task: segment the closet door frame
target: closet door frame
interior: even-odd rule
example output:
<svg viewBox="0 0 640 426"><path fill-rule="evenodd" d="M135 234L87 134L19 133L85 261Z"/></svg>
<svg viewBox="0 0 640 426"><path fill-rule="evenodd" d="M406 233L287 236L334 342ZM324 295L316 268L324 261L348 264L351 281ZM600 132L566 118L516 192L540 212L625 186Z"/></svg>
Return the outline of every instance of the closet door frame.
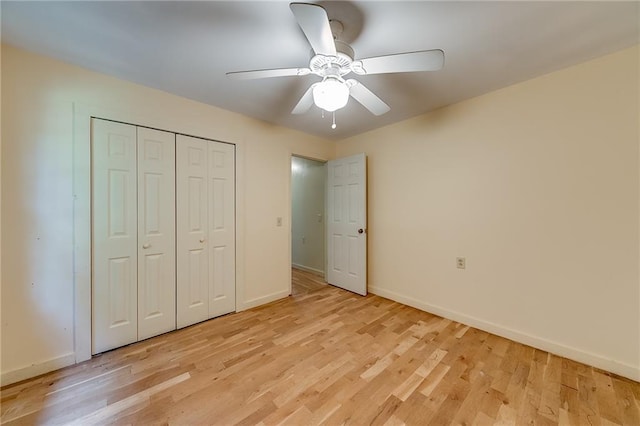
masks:
<svg viewBox="0 0 640 426"><path fill-rule="evenodd" d="M71 101L69 105L73 118L73 165L72 170L73 225L74 335L74 352L64 356L55 367L59 368L91 359L92 331L92 281L91 192L91 119L95 118L124 123L134 123L138 126L158 129L162 129L168 122L173 123L171 132L188 135L193 133L193 125L177 124L170 111L163 117L148 117L132 111L115 110ZM244 229L237 224L242 223L244 216L236 201L235 222L236 220L236 272L235 276L236 290L236 312L253 307L255 303L243 303L245 291L244 286L245 278L243 270L244 264ZM194 135L205 139L223 142L235 146L236 163L235 167L236 175L235 200L244 200L244 144L224 141L219 138ZM216 128L203 126L198 131L212 134L217 132Z"/></svg>

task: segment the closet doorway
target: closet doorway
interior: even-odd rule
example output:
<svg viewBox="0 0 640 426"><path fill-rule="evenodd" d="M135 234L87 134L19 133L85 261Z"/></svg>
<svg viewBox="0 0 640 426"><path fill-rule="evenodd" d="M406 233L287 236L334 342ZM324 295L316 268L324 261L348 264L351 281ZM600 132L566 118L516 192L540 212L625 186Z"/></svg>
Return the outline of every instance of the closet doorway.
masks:
<svg viewBox="0 0 640 426"><path fill-rule="evenodd" d="M91 118L91 178L92 355L235 311L235 145L103 119Z"/></svg>
<svg viewBox="0 0 640 426"><path fill-rule="evenodd" d="M292 268L316 275L324 282L326 266L325 254L326 250L325 237L325 199L326 177L326 163L324 162L292 155L291 160L291 250ZM296 283L292 283L292 293L295 294L300 289L294 288Z"/></svg>

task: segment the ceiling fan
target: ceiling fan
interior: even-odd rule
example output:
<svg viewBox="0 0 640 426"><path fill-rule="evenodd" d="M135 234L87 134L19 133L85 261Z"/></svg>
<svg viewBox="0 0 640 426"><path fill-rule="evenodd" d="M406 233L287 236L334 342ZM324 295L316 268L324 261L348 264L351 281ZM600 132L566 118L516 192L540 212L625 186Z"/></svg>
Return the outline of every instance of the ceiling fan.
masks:
<svg viewBox="0 0 640 426"><path fill-rule="evenodd" d="M323 79L311 85L293 109L291 114L301 114L307 112L313 104L325 111L333 112L347 105L349 95L375 115L379 116L389 111L390 107L361 83L354 79L343 78L351 72L360 75L440 70L444 64L444 51L437 49L387 55L355 60L353 49L346 43L338 39L344 28L339 21L329 19L324 8L319 5L303 3L291 3L290 8L315 53L306 68L290 68L229 72L227 76L237 80L292 76L302 76L314 74ZM332 128L335 128L335 116Z"/></svg>

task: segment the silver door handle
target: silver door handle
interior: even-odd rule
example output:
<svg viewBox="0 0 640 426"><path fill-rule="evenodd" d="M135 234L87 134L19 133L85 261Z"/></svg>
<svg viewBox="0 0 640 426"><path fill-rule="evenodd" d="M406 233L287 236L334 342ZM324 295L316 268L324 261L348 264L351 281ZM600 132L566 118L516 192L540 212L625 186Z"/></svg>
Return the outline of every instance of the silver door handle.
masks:
<svg viewBox="0 0 640 426"><path fill-rule="evenodd" d="M151 244L147 243L143 244L142 248L145 249L147 249L151 247Z"/></svg>
<svg viewBox="0 0 640 426"><path fill-rule="evenodd" d="M204 243L205 241L204 237L203 239L202 237L199 241L200 243Z"/></svg>

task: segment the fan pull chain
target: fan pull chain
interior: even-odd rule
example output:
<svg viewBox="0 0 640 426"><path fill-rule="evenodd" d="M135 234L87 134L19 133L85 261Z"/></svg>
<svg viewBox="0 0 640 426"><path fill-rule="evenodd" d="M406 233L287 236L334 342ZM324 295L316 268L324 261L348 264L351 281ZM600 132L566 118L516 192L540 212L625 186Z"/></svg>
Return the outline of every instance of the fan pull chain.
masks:
<svg viewBox="0 0 640 426"><path fill-rule="evenodd" d="M323 108L321 111L321 118L324 119L325 117L325 112Z"/></svg>
<svg viewBox="0 0 640 426"><path fill-rule="evenodd" d="M333 122L331 128L334 129L336 128L335 117L335 110L333 113Z"/></svg>

